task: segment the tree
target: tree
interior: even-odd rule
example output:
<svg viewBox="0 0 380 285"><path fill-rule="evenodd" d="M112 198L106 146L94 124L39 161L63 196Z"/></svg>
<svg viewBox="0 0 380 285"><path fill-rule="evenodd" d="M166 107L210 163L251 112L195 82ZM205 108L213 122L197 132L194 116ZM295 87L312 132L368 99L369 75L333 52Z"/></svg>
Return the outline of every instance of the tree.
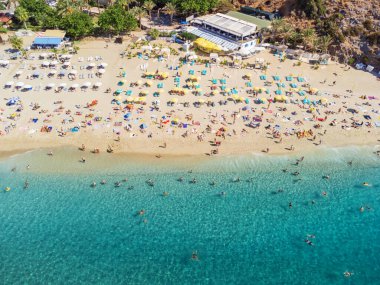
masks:
<svg viewBox="0 0 380 285"><path fill-rule="evenodd" d="M153 1L149 0L145 2L144 1L143 8L147 10L150 20L152 20L152 11L155 7L156 5Z"/></svg>
<svg viewBox="0 0 380 285"><path fill-rule="evenodd" d="M301 36L304 45L312 50L314 50L316 45L317 37L315 30L312 28L307 28L302 31L302 36Z"/></svg>
<svg viewBox="0 0 380 285"><path fill-rule="evenodd" d="M306 15L311 18L316 19L320 17L320 16L324 16L326 12L326 8L324 0L297 0L297 4L300 9L305 12Z"/></svg>
<svg viewBox="0 0 380 285"><path fill-rule="evenodd" d="M169 15L170 17L170 24L172 24L173 20L173 19L174 14L176 14L177 10L175 5L172 3L170 2L166 4L164 8L165 13Z"/></svg>
<svg viewBox="0 0 380 285"><path fill-rule="evenodd" d="M15 16L20 23L24 24L25 29L27 29L27 27L26 22L27 22L29 18L29 14L27 10L25 8L21 7L17 7L15 11Z"/></svg>
<svg viewBox="0 0 380 285"><path fill-rule="evenodd" d="M128 10L130 9L130 5L137 2L137 0L117 0L117 4L121 5L123 8Z"/></svg>
<svg viewBox="0 0 380 285"><path fill-rule="evenodd" d="M13 49L20 50L23 48L23 39L16 36L13 36L9 38L9 40L11 44Z"/></svg>
<svg viewBox="0 0 380 285"><path fill-rule="evenodd" d="M321 50L323 53L327 53L329 48L333 41L331 36L327 35L319 37L318 42L318 46Z"/></svg>
<svg viewBox="0 0 380 285"><path fill-rule="evenodd" d="M59 0L57 4L56 9L58 16L66 16L72 13L77 10L78 10L78 8L76 4L77 2L72 1L68 0Z"/></svg>
<svg viewBox="0 0 380 285"><path fill-rule="evenodd" d="M219 1L220 0L173 0L173 3L178 7L179 11L184 13L187 14L192 14L196 13L201 14L205 14L210 11L216 7Z"/></svg>
<svg viewBox="0 0 380 285"><path fill-rule="evenodd" d="M215 8L216 11L220 13L227 13L229 11L234 10L236 9L233 3L229 0L219 0Z"/></svg>
<svg viewBox="0 0 380 285"><path fill-rule="evenodd" d="M133 30L137 27L137 23L135 18L130 12L126 12L121 5L117 4L107 8L99 17L98 23L100 27L103 31L110 32L114 32L119 34L124 31L128 32Z"/></svg>
<svg viewBox="0 0 380 285"><path fill-rule="evenodd" d="M142 24L142 18L146 16L146 12L143 8L139 7L135 7L130 10L130 12L131 12L133 16L137 18L139 22L139 26L141 30Z"/></svg>
<svg viewBox="0 0 380 285"><path fill-rule="evenodd" d="M91 18L89 15L79 11L76 11L64 17L61 22L61 28L65 30L70 37L71 35L74 39L89 35L92 32L93 28L93 23Z"/></svg>
<svg viewBox="0 0 380 285"><path fill-rule="evenodd" d="M50 6L46 4L44 0L19 0L19 7L23 8L28 12L29 16L29 23L40 26L47 27L45 23L49 23L50 24L56 21L53 19L57 17L56 16L55 9L51 8Z"/></svg>
<svg viewBox="0 0 380 285"><path fill-rule="evenodd" d="M156 29L151 29L148 31L148 35L154 40L156 39L160 36L160 32Z"/></svg>

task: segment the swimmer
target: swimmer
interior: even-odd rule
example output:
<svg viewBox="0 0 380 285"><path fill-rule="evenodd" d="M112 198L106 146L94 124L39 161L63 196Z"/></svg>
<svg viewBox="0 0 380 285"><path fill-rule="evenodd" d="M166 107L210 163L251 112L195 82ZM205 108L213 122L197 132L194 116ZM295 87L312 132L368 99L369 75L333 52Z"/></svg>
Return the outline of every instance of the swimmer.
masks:
<svg viewBox="0 0 380 285"><path fill-rule="evenodd" d="M121 186L121 182L115 182L114 186L116 187L120 187Z"/></svg>
<svg viewBox="0 0 380 285"><path fill-rule="evenodd" d="M28 165L27 164L26 169L30 169L30 165Z"/></svg>
<svg viewBox="0 0 380 285"><path fill-rule="evenodd" d="M277 193L283 193L285 191L283 189L279 189L278 188Z"/></svg>
<svg viewBox="0 0 380 285"><path fill-rule="evenodd" d="M11 172L15 172L16 171L16 167L15 167L11 169Z"/></svg>
<svg viewBox="0 0 380 285"><path fill-rule="evenodd" d="M364 212L365 208L362 206L359 208L360 212Z"/></svg>
<svg viewBox="0 0 380 285"><path fill-rule="evenodd" d="M221 197L226 196L226 192L222 191L221 193L220 191L220 196L223 196Z"/></svg>
<svg viewBox="0 0 380 285"><path fill-rule="evenodd" d="M289 171L287 169L283 169L281 170L285 173Z"/></svg>
<svg viewBox="0 0 380 285"><path fill-rule="evenodd" d="M53 156L53 152L52 151L48 152L47 156L48 155L49 156Z"/></svg>
<svg viewBox="0 0 380 285"><path fill-rule="evenodd" d="M134 186L130 186L126 189L131 190L135 189L134 188Z"/></svg>
<svg viewBox="0 0 380 285"><path fill-rule="evenodd" d="M353 162L352 160L346 163L350 166L352 166Z"/></svg>
<svg viewBox="0 0 380 285"><path fill-rule="evenodd" d="M238 178L234 178L233 181L234 182L240 182L240 177L236 177Z"/></svg>
<svg viewBox="0 0 380 285"><path fill-rule="evenodd" d="M293 204L292 206L292 202L289 202L289 208L292 208Z"/></svg>
<svg viewBox="0 0 380 285"><path fill-rule="evenodd" d="M313 246L314 246L313 242L307 239L305 241L308 245Z"/></svg>
<svg viewBox="0 0 380 285"><path fill-rule="evenodd" d="M321 178L326 179L328 179L326 180L330 179L330 176L329 175L325 175Z"/></svg>
<svg viewBox="0 0 380 285"><path fill-rule="evenodd" d="M297 176L300 174L297 170L296 172L293 172L292 175Z"/></svg>
<svg viewBox="0 0 380 285"><path fill-rule="evenodd" d="M367 182L363 182L362 185L367 187L371 185Z"/></svg>
<svg viewBox="0 0 380 285"><path fill-rule="evenodd" d="M177 180L177 181L182 182L183 182L184 178L183 180L183 177L179 177Z"/></svg>
<svg viewBox="0 0 380 285"><path fill-rule="evenodd" d="M352 277L351 276L355 273L352 272L346 271L343 273L346 278Z"/></svg>
<svg viewBox="0 0 380 285"><path fill-rule="evenodd" d="M123 179L124 182L127 182L128 180L128 178Z"/></svg>
<svg viewBox="0 0 380 285"><path fill-rule="evenodd" d="M216 185L215 181L211 181L210 184L211 186L215 186Z"/></svg>
<svg viewBox="0 0 380 285"><path fill-rule="evenodd" d="M106 180L102 180L100 183L101 185L105 185L106 184Z"/></svg>
<svg viewBox="0 0 380 285"><path fill-rule="evenodd" d="M86 161L85 157L82 157L80 162L85 163Z"/></svg>
<svg viewBox="0 0 380 285"><path fill-rule="evenodd" d="M191 181L192 185L193 184L197 183L197 181L194 177Z"/></svg>
<svg viewBox="0 0 380 285"><path fill-rule="evenodd" d="M29 187L29 183L27 179L24 183L24 189L27 189Z"/></svg>
<svg viewBox="0 0 380 285"><path fill-rule="evenodd" d="M328 195L327 192L323 191L322 194L322 196L328 197L326 196Z"/></svg>
<svg viewBox="0 0 380 285"><path fill-rule="evenodd" d="M197 251L193 251L192 254L191 259L195 261L198 261L199 260Z"/></svg>
<svg viewBox="0 0 380 285"><path fill-rule="evenodd" d="M94 187L92 188L96 187L96 182L92 182L91 187Z"/></svg>
<svg viewBox="0 0 380 285"><path fill-rule="evenodd" d="M145 214L145 210L143 209L142 209L137 213L141 216Z"/></svg>
<svg viewBox="0 0 380 285"><path fill-rule="evenodd" d="M311 234L307 234L307 237L311 238L315 238L315 235Z"/></svg>
<svg viewBox="0 0 380 285"><path fill-rule="evenodd" d="M166 197L169 196L169 192L164 191L162 195L162 196Z"/></svg>

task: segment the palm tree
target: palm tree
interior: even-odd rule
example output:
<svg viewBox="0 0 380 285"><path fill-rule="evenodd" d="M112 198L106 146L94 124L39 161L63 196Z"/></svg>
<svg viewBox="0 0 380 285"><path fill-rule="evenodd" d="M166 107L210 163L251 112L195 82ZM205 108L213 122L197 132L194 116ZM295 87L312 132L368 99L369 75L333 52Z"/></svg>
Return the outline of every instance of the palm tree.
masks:
<svg viewBox="0 0 380 285"><path fill-rule="evenodd" d="M155 8L156 4L151 0L149 0L145 2L144 1L143 8L146 9L149 15L150 20L152 20L152 10Z"/></svg>
<svg viewBox="0 0 380 285"><path fill-rule="evenodd" d="M57 5L56 8L58 15L62 17L70 14L77 10L77 2L72 1L68 0L60 0Z"/></svg>
<svg viewBox="0 0 380 285"><path fill-rule="evenodd" d="M17 19L19 21L24 24L25 29L27 29L27 27L26 22L27 22L29 18L29 14L27 10L25 8L21 7L17 7L15 11L15 16Z"/></svg>
<svg viewBox="0 0 380 285"><path fill-rule="evenodd" d="M318 47L320 48L323 53L327 53L331 44L333 41L331 36L330 35L326 35L321 37L320 37L318 41Z"/></svg>
<svg viewBox="0 0 380 285"><path fill-rule="evenodd" d="M128 10L130 9L130 5L137 2L137 0L117 0L117 3L121 5L124 9Z"/></svg>
<svg viewBox="0 0 380 285"><path fill-rule="evenodd" d="M314 50L316 46L316 40L317 38L315 30L311 28L306 28L308 29L303 30L302 33L303 42L305 46L311 48L309 49Z"/></svg>
<svg viewBox="0 0 380 285"><path fill-rule="evenodd" d="M142 21L141 23L142 18L146 16L147 14L145 10L146 9L144 9L140 7L135 7L130 10L130 11L134 16L134 17L138 19L139 23L140 30L142 26Z"/></svg>
<svg viewBox="0 0 380 285"><path fill-rule="evenodd" d="M172 24L174 14L177 12L176 6L171 2L170 2L165 5L164 10L168 15L169 13L170 19L170 23Z"/></svg>

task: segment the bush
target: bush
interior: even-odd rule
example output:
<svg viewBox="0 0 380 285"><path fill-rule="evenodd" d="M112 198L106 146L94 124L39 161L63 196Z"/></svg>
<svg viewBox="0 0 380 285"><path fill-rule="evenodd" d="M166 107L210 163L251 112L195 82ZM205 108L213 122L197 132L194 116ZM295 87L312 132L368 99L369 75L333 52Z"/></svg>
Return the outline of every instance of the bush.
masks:
<svg viewBox="0 0 380 285"><path fill-rule="evenodd" d="M154 40L156 39L160 36L160 32L156 29L151 29L148 31L148 35Z"/></svg>
<svg viewBox="0 0 380 285"><path fill-rule="evenodd" d="M0 33L7 33L8 30L4 27L0 27Z"/></svg>
<svg viewBox="0 0 380 285"><path fill-rule="evenodd" d="M182 32L179 36L181 39L193 41L197 39L198 37L196 35L186 32Z"/></svg>

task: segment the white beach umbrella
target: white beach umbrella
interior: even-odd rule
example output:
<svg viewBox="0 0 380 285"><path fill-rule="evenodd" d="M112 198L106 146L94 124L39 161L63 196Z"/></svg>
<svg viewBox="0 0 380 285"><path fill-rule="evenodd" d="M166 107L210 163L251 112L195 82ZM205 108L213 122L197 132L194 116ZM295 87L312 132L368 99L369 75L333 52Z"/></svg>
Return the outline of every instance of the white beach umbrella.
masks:
<svg viewBox="0 0 380 285"><path fill-rule="evenodd" d="M47 54L46 53L42 53L41 55L40 53L40 57L45 58L47 57Z"/></svg>
<svg viewBox="0 0 380 285"><path fill-rule="evenodd" d="M88 87L92 85L91 84L90 82L86 82L85 83L84 82L82 86L84 87Z"/></svg>
<svg viewBox="0 0 380 285"><path fill-rule="evenodd" d="M91 61L95 58L92 57L89 57L88 56L87 61Z"/></svg>
<svg viewBox="0 0 380 285"><path fill-rule="evenodd" d="M55 60L51 62L50 61L50 65L57 65L58 63L59 62Z"/></svg>
<svg viewBox="0 0 380 285"><path fill-rule="evenodd" d="M8 65L9 63L9 61L7 60L2 60L2 63L0 64L4 65Z"/></svg>
<svg viewBox="0 0 380 285"><path fill-rule="evenodd" d="M43 61L41 65L44 66L49 66L49 62L48 61L44 61L44 63Z"/></svg>
<svg viewBox="0 0 380 285"><path fill-rule="evenodd" d="M98 87L102 86L102 82L97 82L93 85L96 87Z"/></svg>
<svg viewBox="0 0 380 285"><path fill-rule="evenodd" d="M53 75L57 73L57 71L56 70L53 70L49 71L49 74L53 74Z"/></svg>
<svg viewBox="0 0 380 285"><path fill-rule="evenodd" d="M100 69L97 71L101 74L103 74L107 71L104 69Z"/></svg>
<svg viewBox="0 0 380 285"><path fill-rule="evenodd" d="M46 86L49 88L53 88L55 85L55 83L50 83Z"/></svg>
<svg viewBox="0 0 380 285"><path fill-rule="evenodd" d="M72 88L74 88L74 89L79 87L79 84L74 84L73 83Z"/></svg>
<svg viewBox="0 0 380 285"><path fill-rule="evenodd" d="M5 85L6 86L11 86L15 83L12 81L8 81L10 82L6 82Z"/></svg>
<svg viewBox="0 0 380 285"><path fill-rule="evenodd" d="M30 85L24 85L23 88L24 89L28 90L34 88Z"/></svg>
<svg viewBox="0 0 380 285"><path fill-rule="evenodd" d="M24 83L22 82L17 82L16 85L16 87L20 87L24 86Z"/></svg>
<svg viewBox="0 0 380 285"><path fill-rule="evenodd" d="M65 62L64 61L63 66L68 66L72 64L69 62Z"/></svg>
<svg viewBox="0 0 380 285"><path fill-rule="evenodd" d="M16 75L20 75L24 72L20 70L19 70L17 72L16 70Z"/></svg>
<svg viewBox="0 0 380 285"><path fill-rule="evenodd" d="M109 65L107 63L103 62L99 65L102 67L107 67Z"/></svg>
<svg viewBox="0 0 380 285"><path fill-rule="evenodd" d="M65 83L61 83L60 82L59 87L64 88L62 87L66 87L67 84Z"/></svg>
<svg viewBox="0 0 380 285"><path fill-rule="evenodd" d="M88 66L89 67L93 68L94 66L95 68L95 63L91 62L93 63L89 63Z"/></svg>
<svg viewBox="0 0 380 285"><path fill-rule="evenodd" d="M72 70L68 73L71 74L77 74L77 70Z"/></svg>

